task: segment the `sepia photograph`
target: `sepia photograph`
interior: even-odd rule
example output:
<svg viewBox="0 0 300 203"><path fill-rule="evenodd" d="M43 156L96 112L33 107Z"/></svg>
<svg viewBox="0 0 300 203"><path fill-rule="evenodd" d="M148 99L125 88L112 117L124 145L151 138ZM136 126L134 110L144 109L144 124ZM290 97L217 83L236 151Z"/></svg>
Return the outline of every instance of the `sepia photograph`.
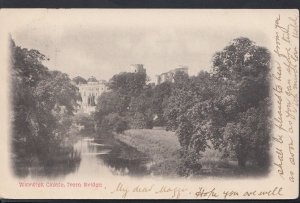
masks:
<svg viewBox="0 0 300 203"><path fill-rule="evenodd" d="M195 181L222 179L228 186L232 180L238 181L243 179L260 180L272 176L272 171L278 171L280 176L290 173L283 173L285 159L291 160L291 144L288 155L273 146L282 141L284 135L277 137L276 130L285 130L286 134L298 132L298 127L292 131L285 126L284 118L295 118L290 122L298 120L298 80L290 81L287 91L273 83L280 78L286 63L275 60L283 49L278 46L288 40L296 46L287 50L287 56L298 66L299 58L297 49L299 14L290 12L288 30L279 22L283 17L274 12L248 10L240 11L226 10L222 11L194 10L186 12L182 10L147 11L142 9L122 11L118 10L101 10L84 11L40 9L34 12L25 10L23 16L31 16L7 32L8 56L8 114L9 128L8 139L9 171L18 182L18 188L36 187L34 180L48 180L40 187L83 187L104 188L105 182L96 180L110 180L117 184L116 193L126 184L115 181L117 177L137 180L148 179ZM258 23L262 18L274 20L271 26L287 32L275 33L266 34L267 25ZM287 110L279 112L282 99L278 94L289 91L292 96L288 101ZM273 195L283 195L284 188L277 185L272 191ZM66 180L81 180L93 180L76 184ZM205 197L200 188L194 197ZM151 188L137 189L145 192L155 190ZM296 133L294 149L298 149ZM297 125L287 121L289 127ZM277 46L274 50L274 34ZM213 198L214 190L208 190ZM128 197L126 192L120 197ZM224 198L230 198L229 192ZM173 189L174 194L179 192Z"/></svg>

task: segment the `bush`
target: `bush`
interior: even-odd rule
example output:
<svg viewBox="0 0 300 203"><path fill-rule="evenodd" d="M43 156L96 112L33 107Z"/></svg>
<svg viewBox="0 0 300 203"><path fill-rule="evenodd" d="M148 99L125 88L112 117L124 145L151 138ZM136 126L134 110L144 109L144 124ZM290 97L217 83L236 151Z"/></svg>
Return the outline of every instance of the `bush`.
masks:
<svg viewBox="0 0 300 203"><path fill-rule="evenodd" d="M130 122L130 128L135 129L151 129L153 126L153 122L151 118L149 118L143 114L137 112L132 115L128 115Z"/></svg>
<svg viewBox="0 0 300 203"><path fill-rule="evenodd" d="M123 133L127 128L128 130L128 123L125 118L121 116L116 113L111 113L104 117L99 128L104 131L112 131L118 133Z"/></svg>
<svg viewBox="0 0 300 203"><path fill-rule="evenodd" d="M200 162L202 156L198 153L196 153L193 151L181 150L180 153L180 163L178 167L177 168L177 173L181 176L200 175L202 166Z"/></svg>
<svg viewBox="0 0 300 203"><path fill-rule="evenodd" d="M85 134L89 135L95 132L95 122L91 115L86 114L82 113L80 114L76 114L73 119L75 124L84 127L81 130L82 133Z"/></svg>

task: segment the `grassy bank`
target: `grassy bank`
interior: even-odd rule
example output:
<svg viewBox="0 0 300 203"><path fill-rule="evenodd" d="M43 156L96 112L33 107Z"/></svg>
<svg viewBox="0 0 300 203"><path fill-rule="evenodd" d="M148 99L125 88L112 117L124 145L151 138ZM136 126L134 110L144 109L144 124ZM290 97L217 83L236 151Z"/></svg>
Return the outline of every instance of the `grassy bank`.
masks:
<svg viewBox="0 0 300 203"><path fill-rule="evenodd" d="M116 139L130 146L136 148L140 152L148 156L151 161L148 166L155 175L176 175L176 169L179 164L179 157L178 151L180 147L178 140L174 133L163 130L155 129L130 129L121 134L115 136Z"/></svg>
<svg viewBox="0 0 300 203"><path fill-rule="evenodd" d="M174 132L169 132L164 130L154 129L131 129L126 131L122 134L118 134L114 136L116 140L137 150L131 150L132 152L127 157L133 156L134 157L144 155L145 159L145 155L149 161L147 166L149 171L151 171L154 175L173 176L183 175L206 176L233 177L240 176L255 176L265 174L261 170L250 166L246 168L239 168L235 160L222 158L223 153L214 149L208 149L199 154L199 158L197 162L200 164L200 168L195 167L195 164L195 160L190 160L188 161L181 157L179 153L180 147L177 137ZM187 164L192 164L192 166L196 170L192 171L187 168ZM125 149L125 154L127 153Z"/></svg>

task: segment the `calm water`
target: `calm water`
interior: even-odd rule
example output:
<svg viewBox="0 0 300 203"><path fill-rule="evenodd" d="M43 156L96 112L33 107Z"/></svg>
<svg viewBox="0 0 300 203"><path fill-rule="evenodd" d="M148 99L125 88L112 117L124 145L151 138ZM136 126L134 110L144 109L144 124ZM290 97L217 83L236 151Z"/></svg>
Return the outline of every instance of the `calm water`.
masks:
<svg viewBox="0 0 300 203"><path fill-rule="evenodd" d="M50 158L42 159L35 159L25 164L20 160L16 165L15 170L18 176L25 177L45 177L50 178L61 177L72 178L99 177L117 175L128 175L132 176L145 175L150 173L147 169L147 160L122 158L121 153L126 154L127 146L123 146L119 144L116 146L109 144L105 144L104 141L91 138L83 138L66 151L62 152L58 155L49 155Z"/></svg>

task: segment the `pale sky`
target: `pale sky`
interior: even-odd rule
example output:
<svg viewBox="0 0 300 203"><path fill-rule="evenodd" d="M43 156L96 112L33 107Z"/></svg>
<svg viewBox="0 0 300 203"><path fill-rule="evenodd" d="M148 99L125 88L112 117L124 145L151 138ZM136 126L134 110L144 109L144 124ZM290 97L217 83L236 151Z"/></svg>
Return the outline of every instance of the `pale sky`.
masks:
<svg viewBox="0 0 300 203"><path fill-rule="evenodd" d="M189 75L195 75L201 70L209 70L211 66L211 59L214 53L222 49L233 39L241 36L250 38L258 44L267 47L269 39L265 33L262 21L263 12L246 10L238 11L229 10L225 12L202 10L147 10L143 9L137 10L98 10L94 9L89 11L83 10L58 10L44 12L34 12L28 13L28 18L11 34L18 45L28 48L37 49L51 59L46 65L53 70L59 70L68 74L72 78L79 75L87 79L90 75L100 79L109 80L113 75L123 71L129 71L129 64L143 64L152 81L155 75L168 71L180 65L189 65Z"/></svg>

